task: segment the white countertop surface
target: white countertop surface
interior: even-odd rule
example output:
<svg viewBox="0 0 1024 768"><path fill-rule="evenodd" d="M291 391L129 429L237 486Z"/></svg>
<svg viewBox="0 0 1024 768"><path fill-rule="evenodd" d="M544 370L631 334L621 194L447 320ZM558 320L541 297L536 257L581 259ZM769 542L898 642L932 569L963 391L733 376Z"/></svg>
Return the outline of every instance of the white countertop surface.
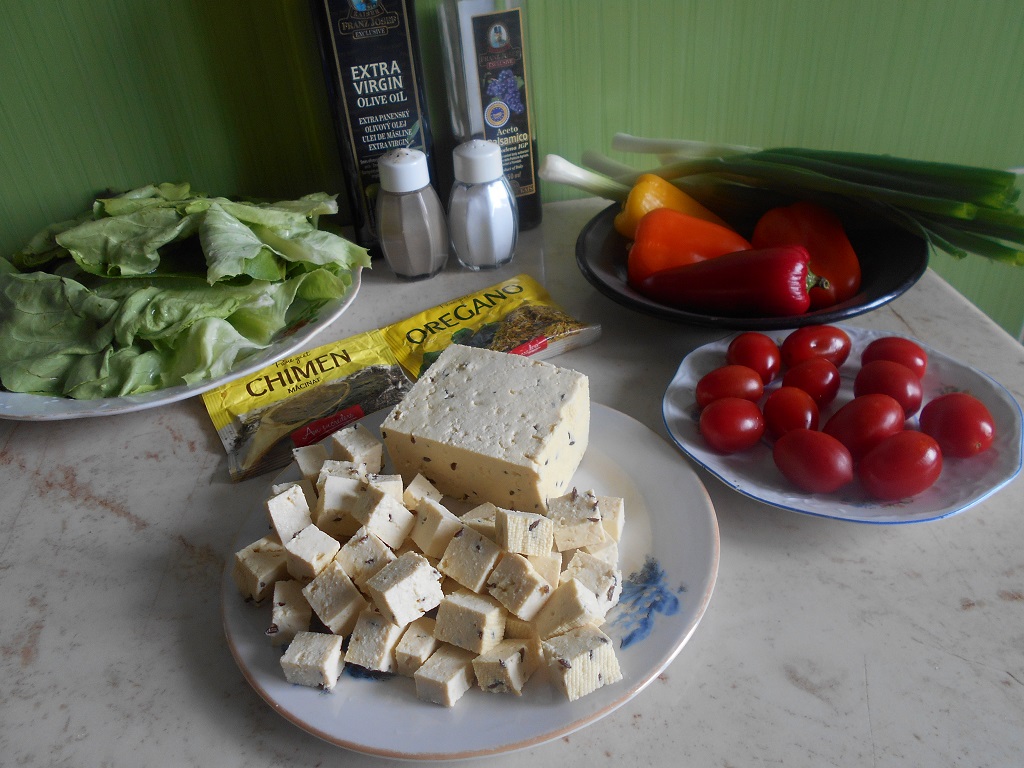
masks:
<svg viewBox="0 0 1024 768"><path fill-rule="evenodd" d="M1024 764L1024 482L1021 477L970 511L938 522L903 526L860 525L784 512L740 496L707 474L700 474L716 507L721 535L721 566L710 607L689 643L656 682L613 714L572 735L530 750L486 759L488 766L692 765L697 766L1011 766ZM255 766L382 765L390 763L321 742L274 712L247 684L227 648L221 622L220 579L242 517L237 498L260 499L268 477L231 484L223 448L199 397L173 405L119 416L48 423L0 421L0 575L0 766ZM383 264L367 272L355 304L330 332L341 338L390 323L522 271L535 275L570 314L604 326L599 341L551 360L589 375L593 399L637 419L664 437L661 396L685 353L726 333L684 327L635 313L603 297L584 280L574 262L575 237L605 202L589 200L547 205L542 229L524 234L516 262L496 274L447 271L427 282L397 283ZM991 375L1024 403L1024 349L931 271L907 295L851 323L912 336Z"/></svg>

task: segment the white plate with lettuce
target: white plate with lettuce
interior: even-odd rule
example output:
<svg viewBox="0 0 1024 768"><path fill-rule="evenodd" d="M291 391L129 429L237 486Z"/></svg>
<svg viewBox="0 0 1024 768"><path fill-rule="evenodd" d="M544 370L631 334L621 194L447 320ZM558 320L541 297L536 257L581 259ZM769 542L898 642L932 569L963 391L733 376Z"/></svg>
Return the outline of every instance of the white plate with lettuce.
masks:
<svg viewBox="0 0 1024 768"><path fill-rule="evenodd" d="M295 200L270 203L241 202L192 193L187 184L162 184L95 201L92 210L74 220L50 226L10 259L0 260L0 419L55 420L111 415L160 406L194 396L288 356L341 316L358 293L361 268L370 264L366 250L318 226L319 216L337 212L335 197L319 193Z"/></svg>

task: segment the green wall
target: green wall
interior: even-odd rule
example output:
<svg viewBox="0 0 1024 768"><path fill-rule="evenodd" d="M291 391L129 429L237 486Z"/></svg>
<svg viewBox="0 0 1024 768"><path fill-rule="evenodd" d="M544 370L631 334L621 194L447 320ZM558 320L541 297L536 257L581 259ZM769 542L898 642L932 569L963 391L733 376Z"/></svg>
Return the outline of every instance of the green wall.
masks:
<svg viewBox="0 0 1024 768"><path fill-rule="evenodd" d="M612 135L618 131L763 146L796 145L884 153L997 167L1024 167L1024 2L1016 0L530 0L527 16L540 149L578 161L584 149L608 150ZM317 190L341 192L341 177L307 4L298 0L0 0L0 253L14 250L44 224L78 213L97 191L165 180L187 180L211 194L286 197ZM940 255L931 264L1016 337L1024 323L1024 271L972 257L959 263ZM449 150L435 13L439 0L421 0L417 7L434 124L442 154ZM547 201L575 197L575 191L549 185L543 189Z"/></svg>

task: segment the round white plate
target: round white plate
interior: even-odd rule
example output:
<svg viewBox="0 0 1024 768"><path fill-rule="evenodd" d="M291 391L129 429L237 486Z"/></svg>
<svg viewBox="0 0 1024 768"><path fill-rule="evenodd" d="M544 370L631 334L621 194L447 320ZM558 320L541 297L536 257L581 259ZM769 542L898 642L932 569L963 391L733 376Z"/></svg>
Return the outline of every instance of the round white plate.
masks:
<svg viewBox="0 0 1024 768"><path fill-rule="evenodd" d="M347 294L324 305L315 318L294 329L287 330L266 348L240 362L226 374L194 384L169 387L142 394L94 400L78 400L53 396L17 393L0 390L0 418L27 421L47 421L75 419L128 413L165 405L198 395L218 387L227 382L260 370L298 350L341 316L353 302L361 284L361 267L352 271L352 284Z"/></svg>
<svg viewBox="0 0 1024 768"><path fill-rule="evenodd" d="M913 498L882 504L868 497L856 482L831 495L808 495L791 486L776 469L768 442L763 442L750 451L726 456L710 450L700 437L694 387L702 376L725 362L726 351L734 335L698 348L684 358L663 399L663 414L670 436L687 455L732 488L749 497L791 511L856 522L888 524L927 522L960 513L1001 489L1020 472L1022 464L1022 409L1007 390L987 375L916 341L929 355L928 369L923 380L924 404L938 395L953 391L966 391L981 400L991 412L997 428L995 444L983 454L967 459L946 458L940 478L931 488ZM841 325L853 341L851 354L841 370L843 384L835 401L821 413L820 424L853 397L852 384L864 348L875 338L896 334ZM768 333L780 344L790 330ZM780 386L777 379L767 390ZM916 415L908 426L916 427Z"/></svg>
<svg viewBox="0 0 1024 768"><path fill-rule="evenodd" d="M625 580L621 602L612 610L603 628L614 641L624 679L571 703L538 671L519 697L489 693L474 687L451 709L417 700L411 678L367 679L346 672L331 693L286 683L280 665L281 649L273 648L264 633L270 621L269 605L244 602L231 579L231 557L225 570L222 587L224 625L228 643L245 678L274 709L301 728L333 744L366 753L396 758L448 760L488 755L528 747L569 734L601 718L633 698L665 669L692 635L708 605L717 575L720 542L716 516L706 489L673 447L642 424L612 409L593 404L590 445L572 484L625 499L626 525L620 548L620 566ZM266 511L253 508L235 542L235 552L267 533ZM363 420L378 429L385 412Z"/></svg>

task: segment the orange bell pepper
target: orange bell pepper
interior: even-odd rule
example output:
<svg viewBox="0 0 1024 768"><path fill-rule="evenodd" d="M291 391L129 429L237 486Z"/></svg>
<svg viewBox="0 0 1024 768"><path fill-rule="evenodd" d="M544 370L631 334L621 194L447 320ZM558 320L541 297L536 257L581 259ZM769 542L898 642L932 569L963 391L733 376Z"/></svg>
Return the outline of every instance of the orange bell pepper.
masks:
<svg viewBox="0 0 1024 768"><path fill-rule="evenodd" d="M634 239L637 226L644 215L657 208L668 208L724 226L729 226L714 213L666 179L654 174L643 174L635 181L621 210L614 219L614 228L627 239Z"/></svg>
<svg viewBox="0 0 1024 768"><path fill-rule="evenodd" d="M627 278L630 285L636 288L650 275L660 271L690 264L734 252L751 248L750 243L740 235L727 227L668 208L660 208L651 211L643 217L637 227L634 241L629 251L627 261Z"/></svg>
<svg viewBox="0 0 1024 768"><path fill-rule="evenodd" d="M834 212L814 202L801 201L791 205L769 210L761 217L756 225L751 241L755 249L793 245L802 245L810 253L810 268L813 273L824 279L825 283L810 289L811 309L829 307L852 298L860 290L861 272L859 260L847 236L841 220Z"/></svg>

